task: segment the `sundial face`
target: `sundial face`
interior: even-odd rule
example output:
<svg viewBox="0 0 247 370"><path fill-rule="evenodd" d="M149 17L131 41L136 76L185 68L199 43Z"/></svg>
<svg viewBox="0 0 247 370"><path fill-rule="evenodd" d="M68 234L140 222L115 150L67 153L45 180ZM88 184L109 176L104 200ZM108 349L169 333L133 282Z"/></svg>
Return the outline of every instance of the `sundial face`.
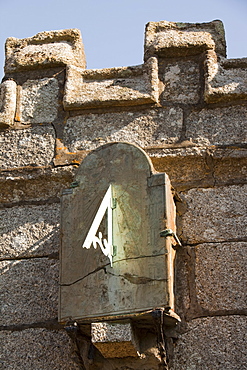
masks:
<svg viewBox="0 0 247 370"><path fill-rule="evenodd" d="M72 319L83 322L98 319L107 319L121 316L130 317L135 314L159 307L169 307L173 305L172 283L172 273L174 254L169 239L160 237L160 231L166 228L175 229L175 208L172 196L170 182L166 174L154 174L151 163L144 151L133 145L125 143L113 143L101 147L89 154L82 163L75 178L78 187L65 191L62 197L62 230L60 284L60 300L59 321L64 322Z"/></svg>

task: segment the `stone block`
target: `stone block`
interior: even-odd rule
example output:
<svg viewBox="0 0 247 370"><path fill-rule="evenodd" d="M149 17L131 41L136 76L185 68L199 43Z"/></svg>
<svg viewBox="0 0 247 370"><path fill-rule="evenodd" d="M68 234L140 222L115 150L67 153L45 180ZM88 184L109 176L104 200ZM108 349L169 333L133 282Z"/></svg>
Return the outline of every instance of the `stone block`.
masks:
<svg viewBox="0 0 247 370"><path fill-rule="evenodd" d="M32 328L20 331L0 331L0 344L1 349L0 360L0 366L2 370L6 369L21 370L19 369L31 370L35 369L40 370L45 370L49 369L56 370L79 370L80 366L71 359L71 352L72 348L71 341L67 334L62 330L50 330L39 328Z"/></svg>
<svg viewBox="0 0 247 370"><path fill-rule="evenodd" d="M202 186L206 184L210 181L210 173L206 161L206 148L201 148L186 142L184 147L176 147L176 143L170 147L148 149L146 150L151 159L155 169L159 172L165 171L169 176L176 190L180 190L186 188L190 188L198 185Z"/></svg>
<svg viewBox="0 0 247 370"><path fill-rule="evenodd" d="M40 80L27 80L22 86L20 94L20 112L21 116L20 118L21 122L25 124L30 123L36 123L40 124L53 122L57 118L58 104L58 93L59 89L58 82L56 78L44 78Z"/></svg>
<svg viewBox="0 0 247 370"><path fill-rule="evenodd" d="M146 27L144 54L145 59L156 54L162 57L176 57L180 56L184 57L188 55L193 55L201 53L207 50L215 50L217 54L225 56L226 52L226 48L224 28L222 22L217 20L207 23L177 23L164 21L156 22L149 22Z"/></svg>
<svg viewBox="0 0 247 370"><path fill-rule="evenodd" d="M0 298L1 306L0 325L12 325L25 324L45 321L57 317L58 287L58 261L45 258L32 258L34 259L10 260L0 262L1 279L0 286Z"/></svg>
<svg viewBox="0 0 247 370"><path fill-rule="evenodd" d="M59 204L49 204L51 205L29 206L24 206L7 208L0 210L0 219L3 221L0 227L0 249L1 259L20 258L24 258L34 256L44 256L55 253L58 253L59 245L59 232L60 210Z"/></svg>
<svg viewBox="0 0 247 370"><path fill-rule="evenodd" d="M235 99L247 99L247 58L228 60L224 58L217 58L215 51L211 51L207 53L207 57L205 61L205 67L206 71L205 76L205 101L208 103L212 103L220 101L227 101Z"/></svg>
<svg viewBox="0 0 247 370"><path fill-rule="evenodd" d="M140 105L153 103L157 102L159 93L158 88L158 67L156 58L150 58L144 65L132 67L127 67L106 69L90 70L80 69L73 66L67 67L67 71L64 100L63 98L64 109L71 109L94 108L106 106Z"/></svg>
<svg viewBox="0 0 247 370"><path fill-rule="evenodd" d="M61 193L61 189L68 187L73 180L74 171L75 169L71 166L65 166L67 167L53 168L49 167L43 168L34 168L30 167L25 169L21 168L0 172L0 191L1 193L0 204L7 203L14 203L22 201L45 201L50 203L59 202Z"/></svg>
<svg viewBox="0 0 247 370"><path fill-rule="evenodd" d="M226 107L211 109L203 109L200 111L193 111L188 117L186 121L186 138L203 145L229 145L239 143L245 143L247 140L247 127L246 123L247 111L247 107L243 105Z"/></svg>
<svg viewBox="0 0 247 370"><path fill-rule="evenodd" d="M11 80L7 80L0 84L0 127L6 128L7 127L13 125L14 121L16 106L16 92L17 86L15 82Z"/></svg>
<svg viewBox="0 0 247 370"><path fill-rule="evenodd" d="M201 244L195 247L195 254L196 258L195 269L195 276L197 300L201 307L209 311L232 310L244 310L246 307L246 302L247 250L247 243L241 242L237 242L233 243L225 243Z"/></svg>
<svg viewBox="0 0 247 370"><path fill-rule="evenodd" d="M4 169L31 166L46 166L50 165L54 155L55 137L55 131L53 126L38 126L27 128L20 130L12 130L0 132L1 154L0 168Z"/></svg>
<svg viewBox="0 0 247 370"><path fill-rule="evenodd" d="M230 146L228 148L220 147L205 147L193 144L192 142L186 141L179 144L169 145L169 144L159 148L145 149L151 159L156 170L160 172L166 172L169 176L173 185L177 191L198 187L210 187L222 185L229 185L245 183L247 175L247 150L241 147L234 148Z"/></svg>
<svg viewBox="0 0 247 370"><path fill-rule="evenodd" d="M105 358L114 358L133 357L137 357L138 355L137 351L138 347L137 343L132 326L130 322L123 323L103 322L93 323L92 322L91 327L92 342Z"/></svg>
<svg viewBox="0 0 247 370"><path fill-rule="evenodd" d="M174 356L172 370L185 369L194 369L198 370L213 369L228 369L226 370L246 369L247 358L246 345L246 339L247 323L246 316L240 316L237 315L233 316L211 317L196 319L189 323L185 332L179 338L174 349Z"/></svg>
<svg viewBox="0 0 247 370"><path fill-rule="evenodd" d="M239 144L239 148L232 148L230 147L225 149L223 148L219 148L213 151L213 176L215 179L215 184L218 185L224 182L230 184L238 183L238 184L246 182L247 174L247 150Z"/></svg>
<svg viewBox="0 0 247 370"><path fill-rule="evenodd" d="M183 113L181 108L173 108L156 109L140 112L112 113L90 114L68 118L64 134L64 143L71 153L80 150L91 150L105 143L116 141L124 141L144 147L155 145L161 143L170 143L178 141L181 134L183 119Z"/></svg>
<svg viewBox="0 0 247 370"><path fill-rule="evenodd" d="M41 32L32 37L23 39L19 39L11 37L7 39L5 47L6 49L5 73L17 72L22 70L53 67L70 64L84 68L86 67L85 55L80 32L78 29L68 29L66 30Z"/></svg>
<svg viewBox="0 0 247 370"><path fill-rule="evenodd" d="M187 206L187 210L182 218L182 237L185 243L198 243L226 241L240 240L246 237L246 196L247 185L232 185L234 186L211 188L202 188L192 189L184 194L184 201Z"/></svg>
<svg viewBox="0 0 247 370"><path fill-rule="evenodd" d="M163 63L160 63L159 70L159 74L160 78L163 83L162 90L164 91L161 95L161 104L165 104L166 101L169 101L186 104L195 104L199 102L200 96L200 75L199 64L191 60L178 60L175 62L168 62L164 59Z"/></svg>

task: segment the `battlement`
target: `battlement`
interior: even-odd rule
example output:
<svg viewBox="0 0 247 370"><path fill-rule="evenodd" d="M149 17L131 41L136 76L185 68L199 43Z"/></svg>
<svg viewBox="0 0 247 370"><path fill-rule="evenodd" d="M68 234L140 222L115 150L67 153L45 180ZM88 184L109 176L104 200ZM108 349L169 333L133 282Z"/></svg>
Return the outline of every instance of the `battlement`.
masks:
<svg viewBox="0 0 247 370"><path fill-rule="evenodd" d="M33 121L34 117L26 117L26 94L35 90L39 91L40 99L46 94L52 94L48 100L52 101L59 90L57 81L48 77L55 68L66 67L63 101L63 107L66 111L82 109L92 109L132 105L163 105L170 101L177 101L176 93L181 98L181 102L195 104L201 101L212 103L247 98L247 79L246 74L247 58L229 60L225 59L226 51L226 45L223 25L221 21L200 24L161 22L149 22L146 27L144 53L144 64L139 66L131 67L87 70L83 46L80 31L75 29L58 31L42 32L32 37L24 39L8 38L6 44L5 76L1 88L1 98L0 123L2 127L13 127L18 122L25 124ZM56 119L55 106L50 106L51 120ZM26 82L20 83L24 72ZM181 79L186 80L186 84L180 83Z"/></svg>

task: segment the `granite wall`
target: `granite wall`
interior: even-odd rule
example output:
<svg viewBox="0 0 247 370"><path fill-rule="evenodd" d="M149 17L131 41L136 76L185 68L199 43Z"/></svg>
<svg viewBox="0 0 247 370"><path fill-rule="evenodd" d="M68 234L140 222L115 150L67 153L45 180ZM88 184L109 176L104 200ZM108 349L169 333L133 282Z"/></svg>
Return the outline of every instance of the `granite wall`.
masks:
<svg viewBox="0 0 247 370"><path fill-rule="evenodd" d="M161 369L247 369L246 336L246 246L246 178L247 58L226 60L226 47L223 24L219 21L201 24L174 23L162 21L157 23L151 22L146 27L143 64L139 66L96 70L87 70L80 32L76 30L43 32L26 39L6 39L5 75L0 86L0 124L1 158L0 185L1 191L0 210L1 230L0 331L0 368L5 369ZM166 360L148 332L143 332L142 352L139 358L106 360L92 347L88 331L67 332L57 320L59 253L60 191L69 186L80 162L93 149L111 141L125 141L139 145L150 157L156 170L168 174L176 191L177 221L178 233L183 246L177 250L176 271L176 312L181 316L181 323L174 329L165 330Z"/></svg>

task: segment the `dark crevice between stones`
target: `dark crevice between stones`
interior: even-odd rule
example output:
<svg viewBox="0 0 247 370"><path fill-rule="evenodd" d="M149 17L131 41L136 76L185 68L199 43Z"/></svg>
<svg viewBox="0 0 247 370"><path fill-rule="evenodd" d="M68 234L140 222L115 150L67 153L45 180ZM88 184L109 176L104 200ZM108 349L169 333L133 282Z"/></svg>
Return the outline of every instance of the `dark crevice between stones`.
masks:
<svg viewBox="0 0 247 370"><path fill-rule="evenodd" d="M0 331L13 331L11 332L21 331L29 329L38 329L57 330L63 330L64 328L64 326L63 325L58 323L58 319L56 318L54 318L49 320L31 323L15 324L3 326L2 324L0 327Z"/></svg>
<svg viewBox="0 0 247 370"><path fill-rule="evenodd" d="M43 258L59 260L59 252L55 252L45 255L39 255L21 256L17 256L5 258L0 258L0 261L13 261L28 260L39 259L43 259Z"/></svg>

